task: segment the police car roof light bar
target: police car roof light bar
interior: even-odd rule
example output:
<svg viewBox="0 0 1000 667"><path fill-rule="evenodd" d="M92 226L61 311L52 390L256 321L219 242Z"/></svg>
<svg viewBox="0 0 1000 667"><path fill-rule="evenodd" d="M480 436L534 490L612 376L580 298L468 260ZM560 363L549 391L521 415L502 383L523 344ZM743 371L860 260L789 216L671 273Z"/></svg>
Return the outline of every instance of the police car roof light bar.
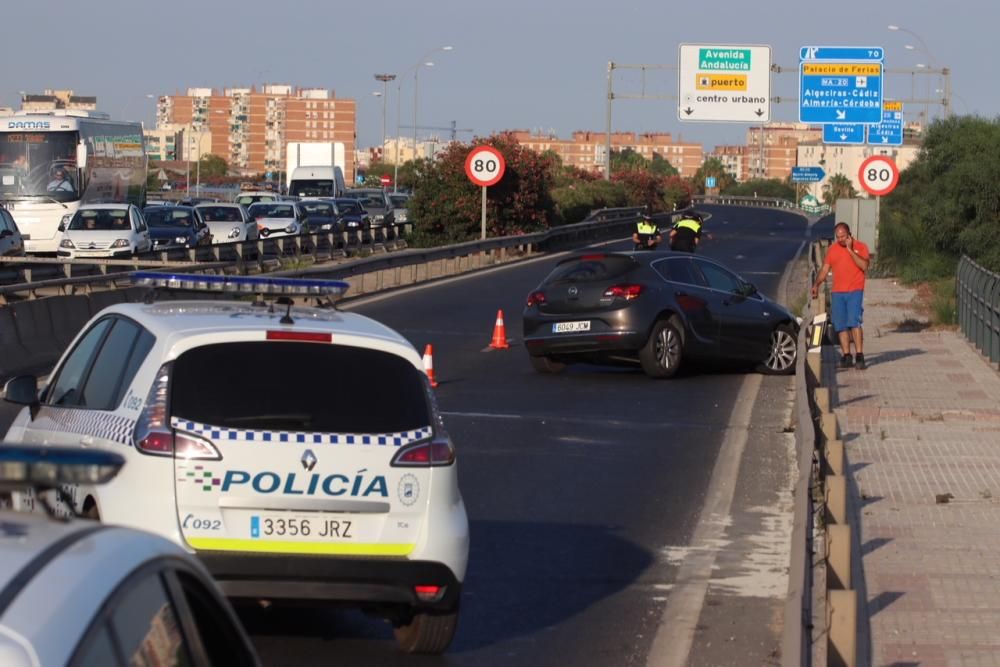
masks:
<svg viewBox="0 0 1000 667"><path fill-rule="evenodd" d="M130 274L134 285L154 288L229 294L292 296L327 297L336 298L344 295L349 288L349 284L342 281L277 277L212 275L165 273L145 271L137 271Z"/></svg>
<svg viewBox="0 0 1000 667"><path fill-rule="evenodd" d="M98 450L82 450L77 448L55 447L42 447L5 442L0 449L0 488L19 488L30 487L49 489L68 484L103 484L113 479L124 464L124 458L116 453Z"/></svg>

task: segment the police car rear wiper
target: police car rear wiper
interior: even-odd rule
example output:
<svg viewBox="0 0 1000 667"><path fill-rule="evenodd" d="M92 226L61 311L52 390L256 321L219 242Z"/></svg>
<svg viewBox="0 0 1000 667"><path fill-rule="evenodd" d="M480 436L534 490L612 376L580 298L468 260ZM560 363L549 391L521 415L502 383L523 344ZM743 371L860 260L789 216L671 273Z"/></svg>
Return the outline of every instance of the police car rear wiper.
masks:
<svg viewBox="0 0 1000 667"><path fill-rule="evenodd" d="M34 446L4 442L0 447L0 491L16 491L33 490L39 503L51 518L62 519L44 494L49 491L55 491L61 501L69 507L73 517L83 517L75 507L72 499L64 487L68 485L98 485L106 483L115 477L125 461L123 457L113 452L62 447Z"/></svg>

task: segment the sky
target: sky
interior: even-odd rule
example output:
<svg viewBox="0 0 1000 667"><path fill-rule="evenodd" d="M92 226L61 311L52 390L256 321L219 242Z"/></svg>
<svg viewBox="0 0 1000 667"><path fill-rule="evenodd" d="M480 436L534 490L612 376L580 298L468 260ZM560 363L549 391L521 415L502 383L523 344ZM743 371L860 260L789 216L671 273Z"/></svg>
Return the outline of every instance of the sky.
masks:
<svg viewBox="0 0 1000 667"><path fill-rule="evenodd" d="M97 95L99 109L116 117L154 123L156 102L146 95L183 94L188 87L223 88L278 83L333 89L338 97L354 98L358 105L357 136L359 148L381 144L384 109L388 136L396 136L397 108L401 110L400 126L413 125L414 71L419 62L434 62L419 68L417 125L445 127L456 120L463 140L507 129L540 131L568 139L574 130L605 130L608 63L676 66L679 44L771 45L773 62L786 72L772 75L772 96L798 97L798 52L801 46L876 46L884 48L886 69L951 68L954 113L995 117L1000 109L1000 94L992 50L1000 17L999 0L952 0L948 3L898 0L841 0L825 3L803 0L636 1L554 0L387 0L356 2L341 0L160 0L53 0L43 3L19 1L2 6L4 36L0 43L0 105L19 107L20 91L70 88L80 95ZM706 151L719 144L744 143L747 124L680 122L674 100L619 99L611 105L614 131L669 132L677 139L702 143ZM612 81L616 95L677 95L676 71L616 69ZM938 75L885 74L885 99L923 98L943 86ZM772 103L772 121L797 121L798 104ZM383 98L372 94L384 90L375 73L399 74ZM906 105L907 118L916 119L924 105ZM421 129L420 136L448 133ZM931 118L941 114L939 106L930 108ZM889 31L890 23L906 30Z"/></svg>

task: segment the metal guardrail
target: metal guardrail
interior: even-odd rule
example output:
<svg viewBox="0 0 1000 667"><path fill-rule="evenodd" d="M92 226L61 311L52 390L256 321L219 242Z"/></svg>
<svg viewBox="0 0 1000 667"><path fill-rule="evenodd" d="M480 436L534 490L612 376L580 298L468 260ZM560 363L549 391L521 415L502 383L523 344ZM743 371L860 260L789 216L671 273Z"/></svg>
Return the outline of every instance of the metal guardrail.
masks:
<svg viewBox="0 0 1000 667"><path fill-rule="evenodd" d="M781 198L725 195L697 195L692 197L693 201L698 203L743 206L754 206L787 209L798 209L798 207L794 202Z"/></svg>
<svg viewBox="0 0 1000 667"><path fill-rule="evenodd" d="M956 277L956 289L958 320L963 335L995 364L1000 363L1000 275L984 268L965 255L959 262Z"/></svg>
<svg viewBox="0 0 1000 667"><path fill-rule="evenodd" d="M592 220L557 227L538 233L490 239L415 251L395 259L374 258L356 259L358 254L396 254L407 247L405 240L411 228L408 222L394 233L384 234L376 229L371 242L362 242L360 235L321 233L215 245L188 250L174 251L127 260L99 260L94 263L57 260L65 272L88 265L88 275L68 275L59 278L52 269L44 280L29 280L0 287L0 302L48 296L54 290L73 291L81 287L109 284L116 286L127 277L127 271L108 273L108 267L122 266L132 270L139 268L168 268L179 271L195 271L208 270L242 274L281 272L284 276L305 273L344 276L356 275L370 271L517 248L529 247L539 251L608 238L608 234L627 232L641 208L600 209L591 213ZM0 266L39 262L33 258L9 258L0 262ZM306 265L288 271L281 259L296 265ZM186 261L171 260L170 257L186 257Z"/></svg>

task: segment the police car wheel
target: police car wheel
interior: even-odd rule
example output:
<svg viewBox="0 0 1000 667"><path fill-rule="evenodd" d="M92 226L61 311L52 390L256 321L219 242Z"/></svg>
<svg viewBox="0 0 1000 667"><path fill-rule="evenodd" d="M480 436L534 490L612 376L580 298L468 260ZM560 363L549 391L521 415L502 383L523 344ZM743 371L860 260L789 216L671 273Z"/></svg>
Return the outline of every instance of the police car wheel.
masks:
<svg viewBox="0 0 1000 667"><path fill-rule="evenodd" d="M675 316L667 320L660 320L654 326L647 342L639 352L639 359L643 370L649 377L658 378L666 378L673 377L679 369L683 355L683 341L681 324Z"/></svg>
<svg viewBox="0 0 1000 667"><path fill-rule="evenodd" d="M771 333L769 354L767 358L758 368L761 373L776 375L785 375L794 373L797 353L797 342L793 328L787 324L781 324Z"/></svg>
<svg viewBox="0 0 1000 667"><path fill-rule="evenodd" d="M450 644L455 634L457 627L458 611L441 613L421 612L413 614L408 623L399 625L394 628L394 635L401 650L407 653L434 654L442 654Z"/></svg>
<svg viewBox="0 0 1000 667"><path fill-rule="evenodd" d="M544 356L529 356L530 361L535 371L542 374L556 374L562 372L566 367L565 363L554 361L552 358Z"/></svg>

